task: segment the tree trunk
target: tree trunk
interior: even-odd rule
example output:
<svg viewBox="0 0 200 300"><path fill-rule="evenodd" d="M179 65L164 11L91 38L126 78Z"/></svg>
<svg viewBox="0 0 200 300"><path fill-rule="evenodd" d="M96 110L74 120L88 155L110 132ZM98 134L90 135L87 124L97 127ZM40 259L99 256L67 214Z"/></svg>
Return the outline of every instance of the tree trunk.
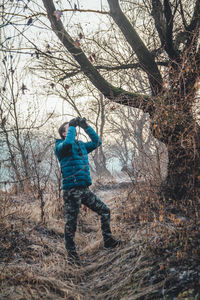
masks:
<svg viewBox="0 0 200 300"><path fill-rule="evenodd" d="M200 158L199 151L195 148L198 147L195 141L191 141L191 144L186 146L176 145L172 146L168 153L169 162L168 167L168 174L164 186L164 193L165 199L170 200L175 200L176 203L186 204L190 204L194 205L196 201L199 197L200 187L200 180L199 176L200 172Z"/></svg>
<svg viewBox="0 0 200 300"><path fill-rule="evenodd" d="M127 18L122 11L119 5L119 1L117 0L108 0L108 3L110 7L110 14L113 19L120 29L121 30L132 49L136 54L138 58L140 66L141 66L143 70L147 73L152 93L152 95L155 95L162 91L163 86L162 85L163 83L161 75L157 65L153 56L147 48L142 40Z"/></svg>
<svg viewBox="0 0 200 300"><path fill-rule="evenodd" d="M166 134L163 140L164 140L168 150L168 173L166 179L163 183L161 189L164 199L183 208L187 205L194 206L198 204L200 193L200 128L194 119L194 117L186 111L181 113L179 108L179 116L178 120L173 114L174 124L169 125L165 128L165 121L162 120L160 128L156 127L158 136L161 131L167 130ZM169 113L168 115L169 120L170 122ZM175 124L176 120L178 124Z"/></svg>
<svg viewBox="0 0 200 300"><path fill-rule="evenodd" d="M107 169L106 164L106 158L102 149L102 147L98 148L97 148L94 154L94 158L93 158L95 166L96 172L98 176L103 176L110 177L112 176L109 170Z"/></svg>

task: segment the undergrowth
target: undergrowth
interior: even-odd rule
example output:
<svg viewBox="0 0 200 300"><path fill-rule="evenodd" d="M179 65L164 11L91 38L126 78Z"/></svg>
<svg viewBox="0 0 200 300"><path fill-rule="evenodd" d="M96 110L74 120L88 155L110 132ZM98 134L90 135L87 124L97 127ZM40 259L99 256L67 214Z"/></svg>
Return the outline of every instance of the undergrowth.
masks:
<svg viewBox="0 0 200 300"><path fill-rule="evenodd" d="M103 248L98 216L84 207L81 209L76 237L77 244L82 263L80 267L73 267L68 264L64 242L63 230L64 226L64 216L57 209L56 199L46 200L46 222L40 222L38 216L40 216L40 206L37 199L30 199L30 195L21 195L15 196L11 193L2 193L1 198L0 241L0 254L1 258L0 273L0 299L17 300L28 299L66 299L70 300L109 299L200 299L200 269L199 265L200 249L200 235L199 231L200 219L198 214L189 216L184 210L173 212L166 205L160 203L156 192L151 187L139 185L132 187L113 187L111 182L110 189L98 191L103 200L110 206L112 215L111 225L114 235L123 240L123 246L108 251Z"/></svg>

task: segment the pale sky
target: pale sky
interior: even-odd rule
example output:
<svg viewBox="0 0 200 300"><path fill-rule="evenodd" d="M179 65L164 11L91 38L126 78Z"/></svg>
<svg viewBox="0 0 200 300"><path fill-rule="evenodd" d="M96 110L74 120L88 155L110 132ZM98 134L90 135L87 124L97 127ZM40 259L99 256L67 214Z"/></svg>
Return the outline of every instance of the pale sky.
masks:
<svg viewBox="0 0 200 300"><path fill-rule="evenodd" d="M102 20L105 19L105 15L88 12L64 12L61 18L64 24L76 24L76 26L80 23L83 28L84 33L87 34L88 31L93 30L101 24ZM42 16L39 16L36 18L33 17L33 23L28 28L26 25L24 35L31 41L35 42L40 47L43 41L48 41L49 38L58 39L55 35L51 30L46 30L44 25L50 26L49 22L47 18ZM67 9L71 8L70 3L71 3L73 9L75 3L78 8L88 10L109 10L107 0L62 0L60 1L53 1L57 9ZM67 111L67 109L63 103L62 99L51 99L54 97L49 97L50 99L46 100L42 95L37 95L42 98L45 102L41 103L41 108L45 109L49 112L53 111L56 107L56 111L62 113ZM44 11L43 5L41 1L36 0L35 2L30 2L27 6L31 9L23 10L22 8L21 14L24 15L29 16L35 12L33 11ZM21 58L22 59L21 64L26 65L27 71L27 75L26 79L28 80L27 85L31 91L31 87L37 86L37 79L29 73L28 66L26 63L27 59L29 59L30 55L22 55ZM29 104L25 104L27 96L31 97L30 93L27 91L22 99L23 105L20 110L24 107L24 111L26 111ZM29 49L30 45L28 41L24 39L24 42L19 44L24 48L24 52ZM27 20L21 19L21 25L16 28L23 31L24 26L27 22ZM8 25L7 30L8 36L12 35L11 31L15 29ZM69 31L73 39L73 26ZM29 78L32 77L32 82L29 83ZM37 88L37 93L39 94L39 90ZM18 42L16 39L17 45L18 47ZM20 5L23 5L22 1ZM16 36L16 33L12 34ZM24 65L23 70L25 71ZM46 105L43 103L46 102Z"/></svg>

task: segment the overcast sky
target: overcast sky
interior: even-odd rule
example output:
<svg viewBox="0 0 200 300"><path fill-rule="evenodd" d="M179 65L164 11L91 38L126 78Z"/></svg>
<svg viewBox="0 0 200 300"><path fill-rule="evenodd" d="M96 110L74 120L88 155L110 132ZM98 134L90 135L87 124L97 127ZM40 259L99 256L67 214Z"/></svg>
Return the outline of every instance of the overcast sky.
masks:
<svg viewBox="0 0 200 300"><path fill-rule="evenodd" d="M104 18L105 15L100 14L96 13L86 12L79 12L73 13L75 12L71 13L67 13L67 16L64 16L65 18L71 16L70 21L72 24L73 22L76 24L80 22L83 27L87 25L89 27L95 28L98 24L99 23L101 18ZM71 4L73 8L75 3L76 4L78 8L86 10L100 10L106 11L110 10L108 5L107 0L76 0L72 1L69 1ZM69 2L66 8L68 8L70 8ZM62 8L65 8L63 5L62 4ZM65 1L64 3L66 3L66 0Z"/></svg>
<svg viewBox="0 0 200 300"><path fill-rule="evenodd" d="M24 54L22 54L18 67L22 66L24 71L26 70L25 65L27 68L27 76L23 80L28 89L24 96L23 94L21 100L23 104L20 110L26 112L29 104L26 100L29 97L32 102L32 95L29 93L34 86L37 86L37 82L38 78L32 75L29 71L27 62L31 56L25 53L29 53L29 49L31 45L28 41L35 43L41 50L43 44L45 45L53 39L55 41L59 39L56 36L52 31L50 27L50 23L46 17L39 15L37 17L33 17L33 21L31 25L27 26L27 21L32 14L33 16L35 12L45 12L45 10L41 0L37 0L28 2L28 9L23 9L24 2L20 2L21 12L18 14L27 16L27 19L15 16L14 20L18 25L17 27L9 26L5 27L8 37L13 36L15 37L19 35L19 39L21 38L20 31L24 29L23 33L29 40L24 39L20 41L20 45L23 50ZM73 27L66 28L74 40L77 36L77 27L79 23L83 30L83 34L87 35L92 30L96 28L106 20L105 15L91 12L63 12L61 19L66 27L69 24L77 24ZM54 2L56 9L67 9L74 8L74 4L76 4L78 8L86 10L98 10L109 11L107 0L64 0L58 1L54 0ZM46 101L45 97L42 94L38 96L46 102L46 109L50 112L55 108L59 112L63 112L63 101L52 96L50 100ZM16 41L13 39L10 41L16 43L16 50L19 46L19 41L16 37ZM43 106L41 102L41 110L43 110ZM15 8L13 5L13 11ZM38 87L37 92L39 93Z"/></svg>

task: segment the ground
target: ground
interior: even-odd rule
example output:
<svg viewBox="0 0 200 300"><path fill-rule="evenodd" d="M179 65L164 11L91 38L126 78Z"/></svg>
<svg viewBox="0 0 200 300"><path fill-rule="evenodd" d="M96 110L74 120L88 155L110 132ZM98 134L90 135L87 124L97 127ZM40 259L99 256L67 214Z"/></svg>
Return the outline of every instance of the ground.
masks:
<svg viewBox="0 0 200 300"><path fill-rule="evenodd" d="M64 244L64 237L63 233L64 221L62 210L62 204L55 203L52 195L46 199L45 212L45 222L40 222L40 202L33 197L25 195L16 196L4 193L1 197L2 213L0 224L0 254L1 258L0 273L0 299L15 300L43 299L47 300L72 299L80 300L99 299L115 300L144 299L200 299L200 266L199 262L200 250L199 218L189 218L185 215L172 214L165 211L163 207L155 209L157 203L152 190L140 184L133 186L129 183L108 182L94 185L92 188L111 209L111 223L114 236L123 240L123 246L110 250L104 250L100 229L100 225L98 216L83 206L81 210L76 237L77 248L82 262L80 267L73 267L69 265Z"/></svg>

